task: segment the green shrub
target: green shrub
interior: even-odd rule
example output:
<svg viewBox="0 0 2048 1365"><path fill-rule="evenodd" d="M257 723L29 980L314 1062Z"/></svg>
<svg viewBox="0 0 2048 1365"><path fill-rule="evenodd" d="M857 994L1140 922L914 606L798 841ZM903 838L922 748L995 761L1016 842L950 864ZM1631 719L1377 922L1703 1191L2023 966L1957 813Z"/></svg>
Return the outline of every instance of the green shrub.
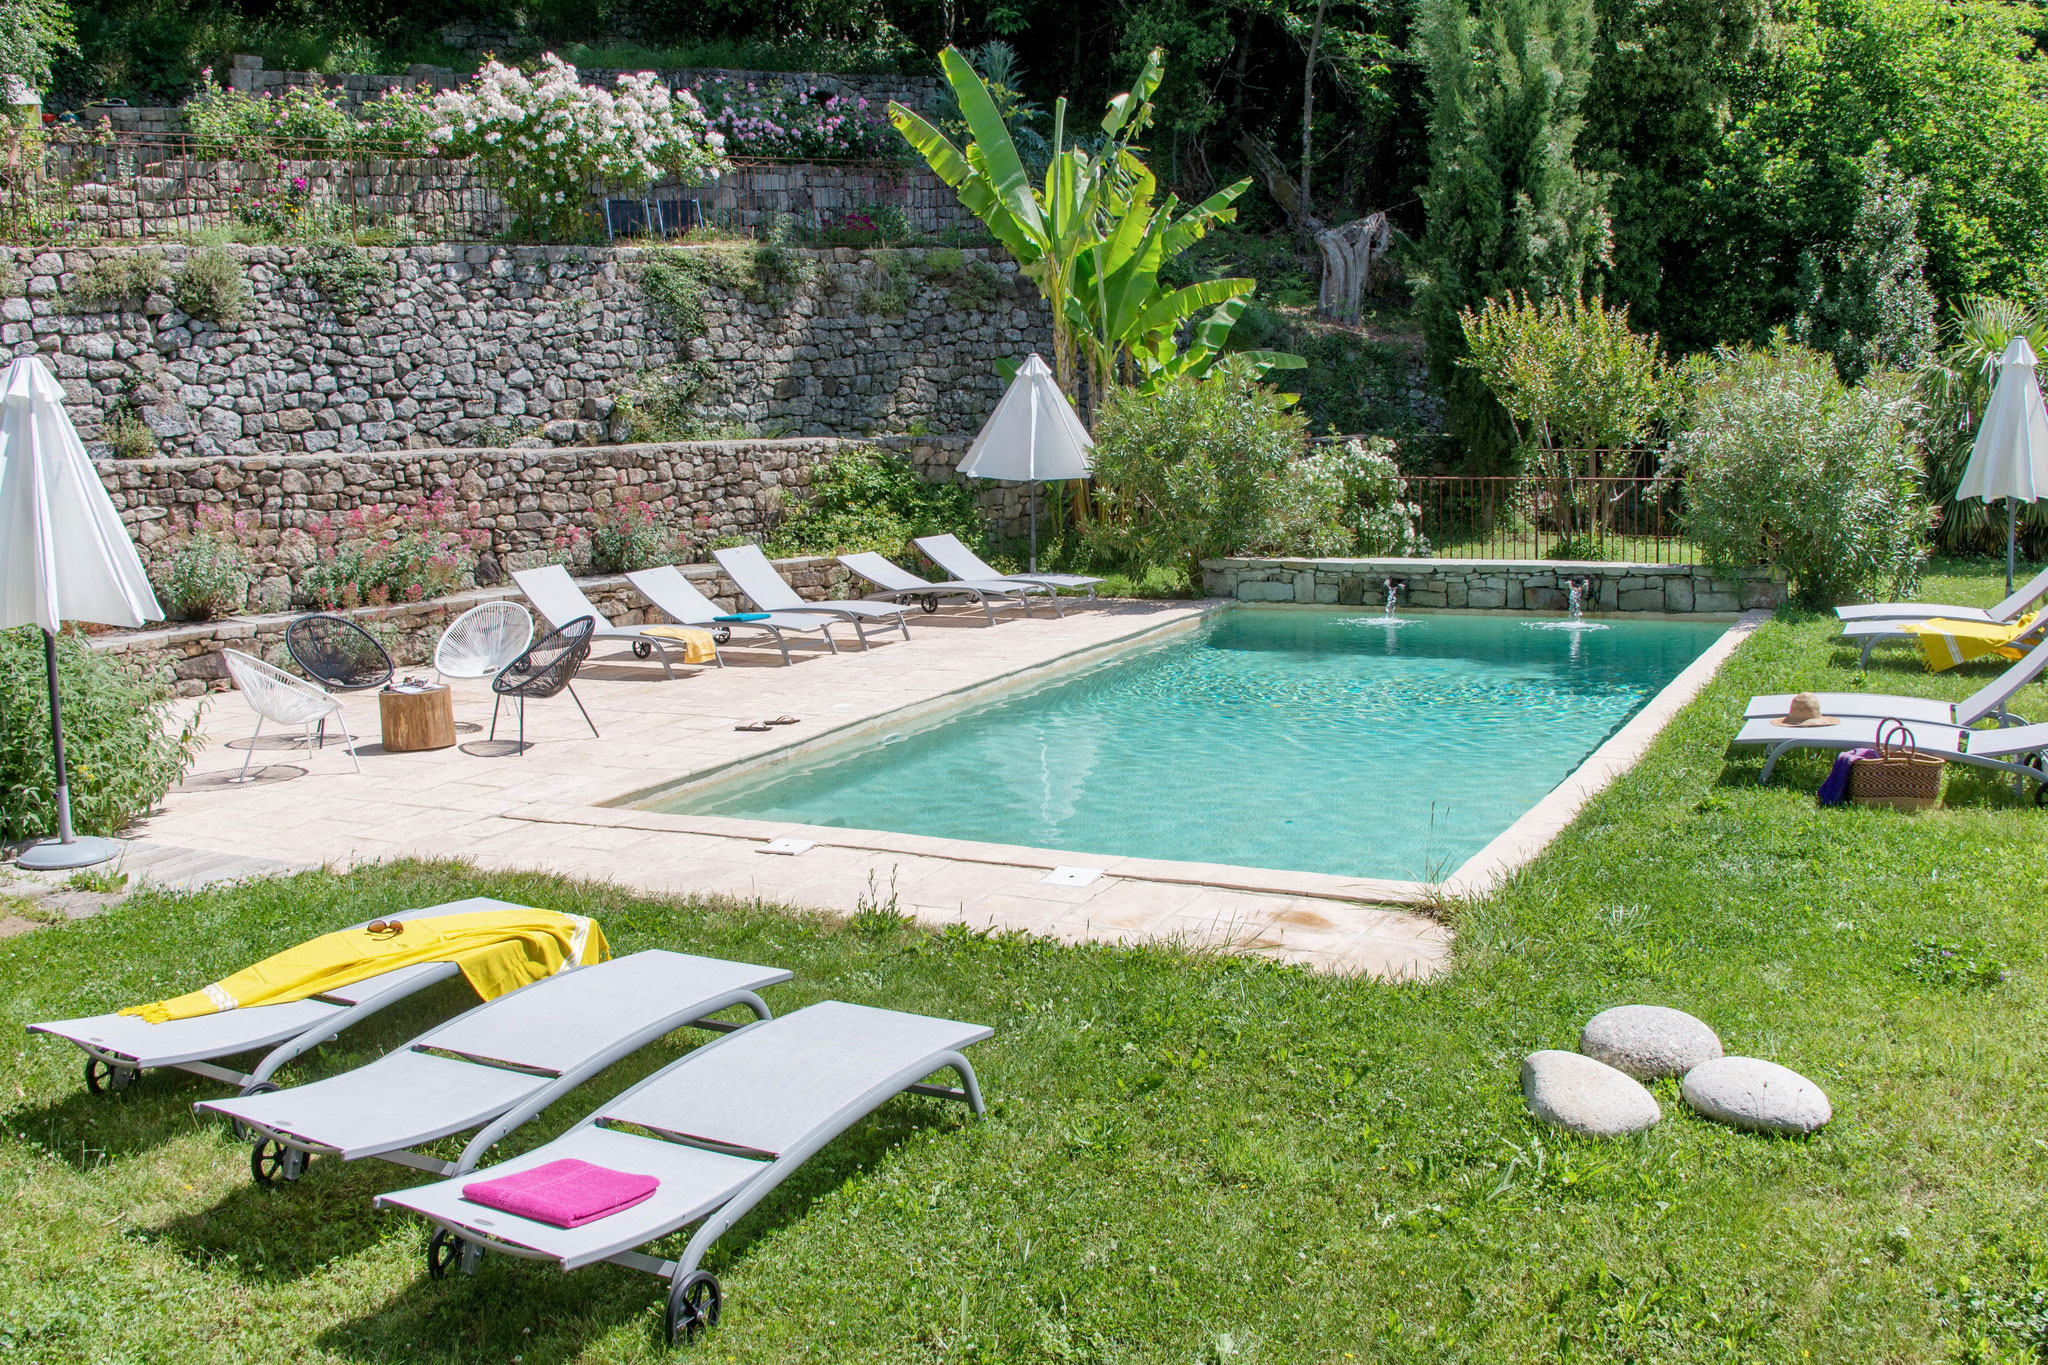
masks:
<svg viewBox="0 0 2048 1365"><path fill-rule="evenodd" d="M156 433L139 414L129 408L122 408L110 414L103 425L103 437L108 444L110 456L119 459L145 459L158 455L161 450L160 440Z"/></svg>
<svg viewBox="0 0 2048 1365"><path fill-rule="evenodd" d="M95 258L86 269L75 274L67 304L74 311L97 311L124 304L139 304L150 294L165 288L170 283L162 254L152 249L105 254Z"/></svg>
<svg viewBox="0 0 2048 1365"><path fill-rule="evenodd" d="M359 314L374 295L389 283L390 275L387 267L354 245L344 244L306 253L293 263L292 270L339 315L349 318Z"/></svg>
<svg viewBox="0 0 2048 1365"><path fill-rule="evenodd" d="M1823 607L1862 597L1906 597L1917 580L1931 515L1911 431L1916 402L1903 374L1876 374L1853 388L1843 383L1829 357L1788 343L1781 334L1765 349L1722 350L1696 380L1687 420L1662 477L1685 476L1685 530L1715 566L1768 564L1787 573L1798 600Z"/></svg>
<svg viewBox="0 0 2048 1365"><path fill-rule="evenodd" d="M223 246L210 246L193 251L175 282L173 298L178 308L190 315L226 327L236 326L247 317L251 301L242 266Z"/></svg>
<svg viewBox="0 0 2048 1365"><path fill-rule="evenodd" d="M896 558L914 553L911 541L917 537L952 532L970 543L980 543L986 533L972 490L962 483L930 483L902 456L875 449L842 449L813 471L810 502L799 507L764 543L769 554L780 557L874 551Z"/></svg>
<svg viewBox="0 0 2048 1365"><path fill-rule="evenodd" d="M857 309L862 313L901 317L907 312L915 286L909 267L901 253L894 251L874 252L870 259L873 272L869 282L863 286L857 300Z"/></svg>
<svg viewBox="0 0 2048 1365"><path fill-rule="evenodd" d="M150 577L162 605L173 619L203 620L239 609L245 602L252 568L243 546L256 524L252 514L231 514L210 506L202 506L192 521L179 525Z"/></svg>
<svg viewBox="0 0 2048 1365"><path fill-rule="evenodd" d="M360 508L339 519L319 519L310 526L315 560L297 576L296 594L303 603L325 610L426 600L472 586L476 552L489 542L487 532L467 530L468 519L444 489L422 502L399 508Z"/></svg>
<svg viewBox="0 0 2048 1365"><path fill-rule="evenodd" d="M58 673L64 719L73 825L82 833L109 835L152 808L189 768L199 745L193 725L172 732L166 713L167 691L160 685L134 681L115 657L92 651L81 635L66 633L57 642ZM45 837L56 833L54 765L51 750L42 632L33 627L0 632L0 841Z"/></svg>
<svg viewBox="0 0 2048 1365"><path fill-rule="evenodd" d="M687 562L688 534L673 522L673 500L658 503L646 501L629 492L614 493L612 503L595 511L590 539L590 561L593 567L605 573L623 573L651 567Z"/></svg>
<svg viewBox="0 0 2048 1365"><path fill-rule="evenodd" d="M1178 378L1161 382L1149 395L1130 389L1115 390L1104 401L1096 432L1095 487L1102 514L1087 530L1089 547L1110 565L1129 567L1185 563L1192 582L1201 582L1200 561L1245 549L1269 524L1306 439L1306 421L1283 397L1239 367L1223 365L1207 379Z"/></svg>
<svg viewBox="0 0 2048 1365"><path fill-rule="evenodd" d="M1356 555L1379 556L1428 555L1430 543L1415 529L1421 508L1406 498L1407 487L1394 460L1392 443L1381 437L1322 446L1312 454L1293 461L1279 477L1266 519L1246 547L1264 553L1306 556Z"/></svg>

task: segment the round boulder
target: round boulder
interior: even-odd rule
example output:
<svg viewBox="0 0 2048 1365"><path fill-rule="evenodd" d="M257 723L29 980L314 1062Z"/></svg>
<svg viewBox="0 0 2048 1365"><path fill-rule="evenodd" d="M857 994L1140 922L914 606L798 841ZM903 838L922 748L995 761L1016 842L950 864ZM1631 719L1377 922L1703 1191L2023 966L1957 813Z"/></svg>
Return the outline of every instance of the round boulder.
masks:
<svg viewBox="0 0 2048 1365"><path fill-rule="evenodd" d="M1652 1095L1634 1078L1594 1058L1561 1050L1541 1050L1530 1055L1522 1062L1521 1083L1528 1109L1538 1118L1582 1136L1613 1137L1646 1129L1658 1123L1662 1112Z"/></svg>
<svg viewBox="0 0 2048 1365"><path fill-rule="evenodd" d="M1713 1030L1698 1018L1678 1009L1649 1005L1630 1005L1611 1008L1595 1016L1582 1030L1579 1051L1643 1081L1682 1076L1700 1064L1723 1056L1723 1045Z"/></svg>
<svg viewBox="0 0 2048 1365"><path fill-rule="evenodd" d="M1768 1061L1744 1057L1722 1057L1702 1063L1687 1073L1681 1085L1684 1101L1702 1116L1748 1130L1777 1134L1801 1134L1815 1132L1831 1120L1832 1112L1828 1097L1818 1086L1790 1069Z"/></svg>

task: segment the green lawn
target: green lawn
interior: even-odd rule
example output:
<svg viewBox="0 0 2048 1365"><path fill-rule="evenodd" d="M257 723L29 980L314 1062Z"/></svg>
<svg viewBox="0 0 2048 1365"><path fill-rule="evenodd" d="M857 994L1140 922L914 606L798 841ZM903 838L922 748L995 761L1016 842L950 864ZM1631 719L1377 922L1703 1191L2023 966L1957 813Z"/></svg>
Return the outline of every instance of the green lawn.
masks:
<svg viewBox="0 0 2048 1365"><path fill-rule="evenodd" d="M244 1149L188 1109L218 1086L158 1073L113 1100L85 1094L74 1049L19 1033L22 1024L180 991L309 933L390 908L480 892L597 913L619 951L659 945L786 965L797 979L769 996L779 1011L830 996L981 1020L997 1031L974 1055L993 1108L981 1124L934 1100L900 1099L830 1149L729 1236L711 1264L726 1286L726 1322L688 1356L744 1362L1943 1361L2048 1359L2048 970L2048 867L2040 857L2048 814L1979 775L1952 778L1949 809L1918 816L1813 806L1822 760L1794 759L1770 790L1723 748L1748 693L1853 683L1827 620L1791 616L1760 631L1642 762L1500 895L1460 910L1456 969L1431 984L1376 985L1239 960L840 923L761 907L666 902L552 880L413 863L340 877L315 874L190 897L142 896L100 919L40 929L0 944L0 1002L9 1044L0 1162L0 1354L41 1361L629 1361L659 1357L657 1283L608 1266L573 1274L491 1257L476 1278L426 1279L420 1225L369 1209L373 1193L422 1178L382 1163L317 1163L298 1187L253 1188ZM1530 1049L1572 1046L1587 1016L1625 1002L1671 1003L1707 1018L1730 1046L1804 1071L1832 1094L1836 1121L1811 1141L1759 1139L1692 1118L1662 1083L1666 1120L1645 1137L1600 1146L1539 1129L1523 1115L1516 1065ZM357 1064L460 1002L454 989L308 1059L297 1080ZM595 1081L513 1143L536 1142L683 1045L676 1042ZM1871 671L1872 686L1961 697L1986 673L1929 678L1898 652ZM1952 941L2009 969L1997 985L1945 980L1928 940ZM1927 594L1987 602L2001 594L1989 566L1942 565ZM2048 712L2034 686L2020 709Z"/></svg>

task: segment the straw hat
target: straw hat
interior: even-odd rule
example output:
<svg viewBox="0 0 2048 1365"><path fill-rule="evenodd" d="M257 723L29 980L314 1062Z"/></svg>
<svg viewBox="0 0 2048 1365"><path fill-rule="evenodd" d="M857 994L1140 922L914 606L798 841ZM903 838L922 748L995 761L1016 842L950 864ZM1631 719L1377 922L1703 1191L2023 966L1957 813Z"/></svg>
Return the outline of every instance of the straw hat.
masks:
<svg viewBox="0 0 2048 1365"><path fill-rule="evenodd" d="M1839 719L1822 714L1818 697L1811 693L1802 693L1791 697L1785 717L1775 720L1771 723L1781 727L1796 728L1823 727L1837 725Z"/></svg>

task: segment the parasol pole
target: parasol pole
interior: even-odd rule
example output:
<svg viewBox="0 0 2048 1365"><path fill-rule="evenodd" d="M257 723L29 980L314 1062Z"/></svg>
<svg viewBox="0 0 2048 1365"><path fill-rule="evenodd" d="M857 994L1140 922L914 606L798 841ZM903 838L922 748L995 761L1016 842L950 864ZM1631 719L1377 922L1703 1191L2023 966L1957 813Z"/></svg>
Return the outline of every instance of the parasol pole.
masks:
<svg viewBox="0 0 2048 1365"><path fill-rule="evenodd" d="M67 765L61 718L55 636L45 628L45 656L55 774L55 781L59 842L65 845L75 844L78 840L73 830L69 802Z"/></svg>
<svg viewBox="0 0 2048 1365"><path fill-rule="evenodd" d="M2016 500L2009 497L2006 499L2008 508L2007 591L2011 593L2014 585L2016 554Z"/></svg>

